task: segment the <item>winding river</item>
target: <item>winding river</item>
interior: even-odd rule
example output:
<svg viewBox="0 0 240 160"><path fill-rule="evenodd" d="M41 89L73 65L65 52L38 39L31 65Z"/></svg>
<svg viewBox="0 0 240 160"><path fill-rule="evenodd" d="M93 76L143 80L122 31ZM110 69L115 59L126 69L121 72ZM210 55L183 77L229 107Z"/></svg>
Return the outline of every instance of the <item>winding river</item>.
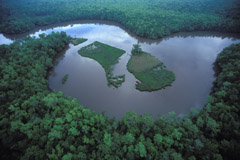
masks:
<svg viewBox="0 0 240 160"><path fill-rule="evenodd" d="M61 91L67 96L78 99L80 104L93 110L99 112L105 112L106 115L113 116L118 118L123 116L128 111L133 111L139 114L150 113L155 117L173 111L180 115L184 115L189 112L191 108L199 108L203 107L207 99L214 81L214 75L213 64L218 54L226 47L233 43L239 43L240 39L239 35L226 33L210 32L197 32L179 33L157 40L151 40L138 37L124 30L124 28L115 23L103 21L75 21L37 29L28 33L20 35L8 36L0 34L0 44L9 44L15 39L28 35L32 36L36 36L41 33L49 33L59 31L64 31L69 35L73 37L79 37L86 38L89 40L77 46L69 44L69 48L63 53L59 55L55 61L55 65L50 73L49 80L49 87L55 91ZM170 70L174 72L176 79L171 86L161 90L152 92L141 92L135 89L136 80L134 76L126 70L126 65L130 57L132 45L139 42L143 50L150 53L161 60L166 66ZM120 58L118 64L114 66L114 75L126 74L125 81L120 88L107 87L107 81L104 70L99 63L94 60L80 56L77 52L80 48L95 41L99 41L127 51ZM63 85L60 80L66 74L70 74L67 82Z"/></svg>

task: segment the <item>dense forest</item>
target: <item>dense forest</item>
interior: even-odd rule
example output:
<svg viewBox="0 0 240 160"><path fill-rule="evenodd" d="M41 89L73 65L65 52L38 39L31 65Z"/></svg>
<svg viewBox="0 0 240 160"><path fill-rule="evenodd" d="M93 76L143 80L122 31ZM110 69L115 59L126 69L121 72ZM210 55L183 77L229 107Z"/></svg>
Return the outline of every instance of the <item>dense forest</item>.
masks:
<svg viewBox="0 0 240 160"><path fill-rule="evenodd" d="M166 116L161 116L154 121L149 113L139 116L132 112L128 112L122 119L118 120L94 112L80 105L76 99L71 100L63 95L61 92L50 92L48 88L47 76L47 72L53 65L53 60L55 56L67 46L71 38L67 36L64 32L46 35L42 34L39 38L33 38L29 37L16 41L10 45L1 45L0 48L1 61L0 66L0 113L0 135L1 159L89 159L179 159L238 159L240 147L240 108L239 104L240 98L239 92L240 88L240 44L235 44L223 50L219 55L215 63L218 73L212 92L205 107L199 111L194 110L187 116L180 119L173 112Z"/></svg>
<svg viewBox="0 0 240 160"><path fill-rule="evenodd" d="M66 21L84 19L94 19L115 21L121 24L129 30L140 36L156 39L179 31L192 31L196 30L207 31L211 30L218 31L239 32L240 24L240 4L239 0L123 0L119 1L115 0L50 0L0 0L0 32L8 34L14 34L26 32L38 26L42 26L56 23Z"/></svg>

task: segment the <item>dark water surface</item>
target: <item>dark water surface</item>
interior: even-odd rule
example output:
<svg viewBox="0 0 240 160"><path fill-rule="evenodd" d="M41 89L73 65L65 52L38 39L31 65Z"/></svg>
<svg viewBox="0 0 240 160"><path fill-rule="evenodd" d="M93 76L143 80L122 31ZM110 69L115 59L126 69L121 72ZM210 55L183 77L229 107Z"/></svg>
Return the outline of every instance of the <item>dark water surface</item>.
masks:
<svg viewBox="0 0 240 160"><path fill-rule="evenodd" d="M180 115L183 115L189 112L191 108L200 108L204 106L211 89L214 79L213 63L220 52L226 47L233 43L240 42L240 38L234 34L211 32L201 32L177 33L159 40L151 40L137 37L127 32L121 27L114 23L106 22L82 21L78 22L56 25L51 28L48 27L36 30L34 32L16 36L4 36L0 33L0 44L6 44L11 43L11 39L15 39L27 35L36 36L40 33L49 33L53 31L64 31L69 35L73 37L80 37L87 38L88 41L77 46L70 44L64 55L60 55L56 60L56 64L49 76L49 86L52 90L61 91L66 95L78 99L80 104L93 110L99 112L106 111L106 115L113 116L118 118L123 116L128 111L133 111L139 114L150 113L155 117L159 114L161 115L173 111ZM166 65L168 69L174 72L176 79L171 86L161 90L152 92L141 92L135 89L136 80L134 76L126 70L126 65L130 57L132 45L137 43L139 42L143 50L160 59ZM77 51L82 47L95 41L99 41L113 46L125 50L125 54L121 56L118 64L114 66L114 74L118 75L122 74L126 74L125 81L121 87L117 89L107 86L107 81L104 70L99 63L94 60L79 55ZM60 80L66 74L70 75L67 81L63 86Z"/></svg>

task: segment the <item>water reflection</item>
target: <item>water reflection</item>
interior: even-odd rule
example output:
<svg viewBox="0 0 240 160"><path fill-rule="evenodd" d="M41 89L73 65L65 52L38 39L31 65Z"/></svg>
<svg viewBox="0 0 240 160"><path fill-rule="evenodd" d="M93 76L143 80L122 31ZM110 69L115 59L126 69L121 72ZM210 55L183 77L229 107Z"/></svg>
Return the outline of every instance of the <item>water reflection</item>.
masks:
<svg viewBox="0 0 240 160"><path fill-rule="evenodd" d="M2 34L0 34L0 45L3 44L9 44L13 42L13 40L7 38Z"/></svg>
<svg viewBox="0 0 240 160"><path fill-rule="evenodd" d="M155 118L157 114L164 114L173 111L179 114L183 114L188 113L191 107L200 108L204 105L209 94L214 78L213 64L218 53L227 46L233 43L240 42L238 35L214 32L203 32L177 33L159 40L152 40L141 38L129 33L114 23L108 22L102 22L95 23L87 21L82 21L63 24L56 26L50 26L53 28L42 28L27 35L36 36L40 33L50 33L53 31L64 31L68 34L74 37L79 37L88 38L88 41L77 46L69 45L69 49L56 60L55 65L49 77L49 86L52 90L63 91L65 95L77 98L81 104L91 109L99 112L106 111L107 115L118 117L124 116L125 112L130 110L139 114L148 113L152 113ZM176 79L172 86L162 90L154 92L141 92L135 89L136 78L126 70L126 65L130 57L130 52L133 44L138 42L141 44L143 50L148 52L160 59L167 67L175 73ZM108 87L104 70L99 63L91 59L80 56L77 52L80 48L95 41L99 41L126 50L125 54L121 56L118 64L114 66L114 74L126 74L125 81L120 88L116 89ZM62 86L61 79L65 74L69 74L68 81ZM8 36L12 40L26 35ZM1 42L6 40L1 36Z"/></svg>

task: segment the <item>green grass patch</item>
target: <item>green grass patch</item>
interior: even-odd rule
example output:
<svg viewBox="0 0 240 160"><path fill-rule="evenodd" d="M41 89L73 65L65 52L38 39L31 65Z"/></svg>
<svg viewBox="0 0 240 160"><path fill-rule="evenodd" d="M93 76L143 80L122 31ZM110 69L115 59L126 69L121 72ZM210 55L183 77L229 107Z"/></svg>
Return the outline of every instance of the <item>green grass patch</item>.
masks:
<svg viewBox="0 0 240 160"><path fill-rule="evenodd" d="M120 56L122 56L125 52L125 51L96 41L95 42L84 47L79 50L79 54L85 57L91 58L95 60L99 63L101 64L101 65L104 69L106 73L107 81L108 79L108 84L109 86L113 86L117 88L125 81L125 75L115 76L113 75L112 70L112 66L118 63L118 60Z"/></svg>
<svg viewBox="0 0 240 160"><path fill-rule="evenodd" d="M132 73L139 81L141 81L136 84L136 89L140 90L141 91L153 91L158 90L170 85L175 80L175 76L173 72L166 69L166 68L162 62L160 61L155 57L145 52L142 52L142 54L136 55L132 55L127 65L127 67L128 71Z"/></svg>
<svg viewBox="0 0 240 160"><path fill-rule="evenodd" d="M163 63L159 61L156 57L150 55L150 54L143 52L142 53L142 54L132 56L131 63L129 63L131 70L133 70L135 72L140 72L144 71L148 69L150 69L156 66L163 65Z"/></svg>
<svg viewBox="0 0 240 160"><path fill-rule="evenodd" d="M64 74L64 77L62 79L62 84L65 84L69 76L67 73L65 76Z"/></svg>
<svg viewBox="0 0 240 160"><path fill-rule="evenodd" d="M89 39L83 38L72 38L71 41L71 43L75 46L80 44L83 43Z"/></svg>

